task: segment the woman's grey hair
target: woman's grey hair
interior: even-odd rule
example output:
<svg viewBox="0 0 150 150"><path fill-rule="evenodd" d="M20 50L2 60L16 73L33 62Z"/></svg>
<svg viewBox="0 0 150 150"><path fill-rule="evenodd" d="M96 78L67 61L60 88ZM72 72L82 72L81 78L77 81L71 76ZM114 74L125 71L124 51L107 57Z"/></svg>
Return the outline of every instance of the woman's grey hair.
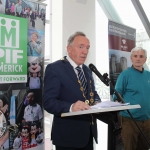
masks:
<svg viewBox="0 0 150 150"><path fill-rule="evenodd" d="M32 32L31 37L33 34L36 35L37 39L38 37L38 33L36 32Z"/></svg>
<svg viewBox="0 0 150 150"><path fill-rule="evenodd" d="M145 56L147 57L147 51L141 47L136 47L131 50L131 54L132 56L133 52L137 51L141 51L141 50L145 52Z"/></svg>
<svg viewBox="0 0 150 150"><path fill-rule="evenodd" d="M86 38L86 35L82 32L76 32L73 34L68 38L67 45L71 45L73 42L75 37L78 36L85 36Z"/></svg>

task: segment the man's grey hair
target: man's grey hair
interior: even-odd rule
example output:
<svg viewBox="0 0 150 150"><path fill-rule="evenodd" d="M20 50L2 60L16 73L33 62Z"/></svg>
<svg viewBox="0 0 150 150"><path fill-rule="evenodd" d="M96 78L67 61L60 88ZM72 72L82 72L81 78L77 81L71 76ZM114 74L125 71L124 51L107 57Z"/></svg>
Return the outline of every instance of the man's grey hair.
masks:
<svg viewBox="0 0 150 150"><path fill-rule="evenodd" d="M77 31L79 32L76 32L73 34L68 38L67 45L71 45L73 42L75 37L78 36L82 36L86 37L86 36L83 32Z"/></svg>
<svg viewBox="0 0 150 150"><path fill-rule="evenodd" d="M147 57L147 51L141 47L136 47L131 50L131 54L132 56L133 52L137 51L141 51L141 50L145 52L145 56Z"/></svg>

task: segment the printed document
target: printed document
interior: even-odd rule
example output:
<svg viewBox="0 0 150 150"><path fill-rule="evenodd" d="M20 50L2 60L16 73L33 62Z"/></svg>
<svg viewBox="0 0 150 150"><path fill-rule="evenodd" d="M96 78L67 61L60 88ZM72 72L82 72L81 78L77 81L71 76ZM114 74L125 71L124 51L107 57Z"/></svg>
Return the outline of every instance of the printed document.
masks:
<svg viewBox="0 0 150 150"><path fill-rule="evenodd" d="M124 106L130 105L130 103L122 103L109 101L105 101L100 103L99 103L93 106L91 106L91 109L97 109L109 107L113 107Z"/></svg>

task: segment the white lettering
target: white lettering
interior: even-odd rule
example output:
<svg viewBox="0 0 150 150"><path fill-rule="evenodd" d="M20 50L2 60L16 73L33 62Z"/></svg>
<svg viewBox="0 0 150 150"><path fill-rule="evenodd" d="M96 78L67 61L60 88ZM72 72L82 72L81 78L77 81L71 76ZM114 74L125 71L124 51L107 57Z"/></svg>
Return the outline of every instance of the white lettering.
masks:
<svg viewBox="0 0 150 150"><path fill-rule="evenodd" d="M25 77L3 77L3 81L25 81ZM0 79L1 80L2 80L2 76Z"/></svg>
<svg viewBox="0 0 150 150"><path fill-rule="evenodd" d="M6 57L5 58L5 62L3 62L8 64L11 63L17 64L18 63L18 59L23 59L23 50L16 50L6 49L6 53L3 49L0 49L0 58Z"/></svg>
<svg viewBox="0 0 150 150"><path fill-rule="evenodd" d="M10 63L11 59L10 49L6 49L6 63Z"/></svg>
<svg viewBox="0 0 150 150"><path fill-rule="evenodd" d="M22 65L5 65L4 66L3 61L0 66L0 72L23 72L22 67Z"/></svg>
<svg viewBox="0 0 150 150"><path fill-rule="evenodd" d="M13 63L17 63L17 59L20 58L22 59L23 57L20 55L17 54L22 53L23 53L23 50L14 50L13 53Z"/></svg>
<svg viewBox="0 0 150 150"><path fill-rule="evenodd" d="M2 49L0 49L0 56L1 58L4 57L4 50Z"/></svg>

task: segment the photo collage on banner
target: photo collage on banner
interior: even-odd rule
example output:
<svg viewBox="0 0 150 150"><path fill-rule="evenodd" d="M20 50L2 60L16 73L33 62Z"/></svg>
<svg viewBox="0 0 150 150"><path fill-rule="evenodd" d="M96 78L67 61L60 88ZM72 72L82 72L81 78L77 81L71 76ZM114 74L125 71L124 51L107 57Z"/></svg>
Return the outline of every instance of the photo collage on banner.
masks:
<svg viewBox="0 0 150 150"><path fill-rule="evenodd" d="M108 34L109 52L109 70L111 82L115 87L116 81L118 77L121 72L129 67L131 67L132 64L130 60L130 53L131 51L135 46L136 30L130 27L126 26L122 24L119 24L115 22L111 21L109 21L108 24ZM110 94L111 96L114 92L112 88L110 86Z"/></svg>
<svg viewBox="0 0 150 150"><path fill-rule="evenodd" d="M45 38L45 25L46 5L41 4L25 0L0 0L0 59L1 57L0 64L0 149L7 150L26 150L24 149L40 150L44 149L44 115L42 103L43 78L44 60Z"/></svg>

